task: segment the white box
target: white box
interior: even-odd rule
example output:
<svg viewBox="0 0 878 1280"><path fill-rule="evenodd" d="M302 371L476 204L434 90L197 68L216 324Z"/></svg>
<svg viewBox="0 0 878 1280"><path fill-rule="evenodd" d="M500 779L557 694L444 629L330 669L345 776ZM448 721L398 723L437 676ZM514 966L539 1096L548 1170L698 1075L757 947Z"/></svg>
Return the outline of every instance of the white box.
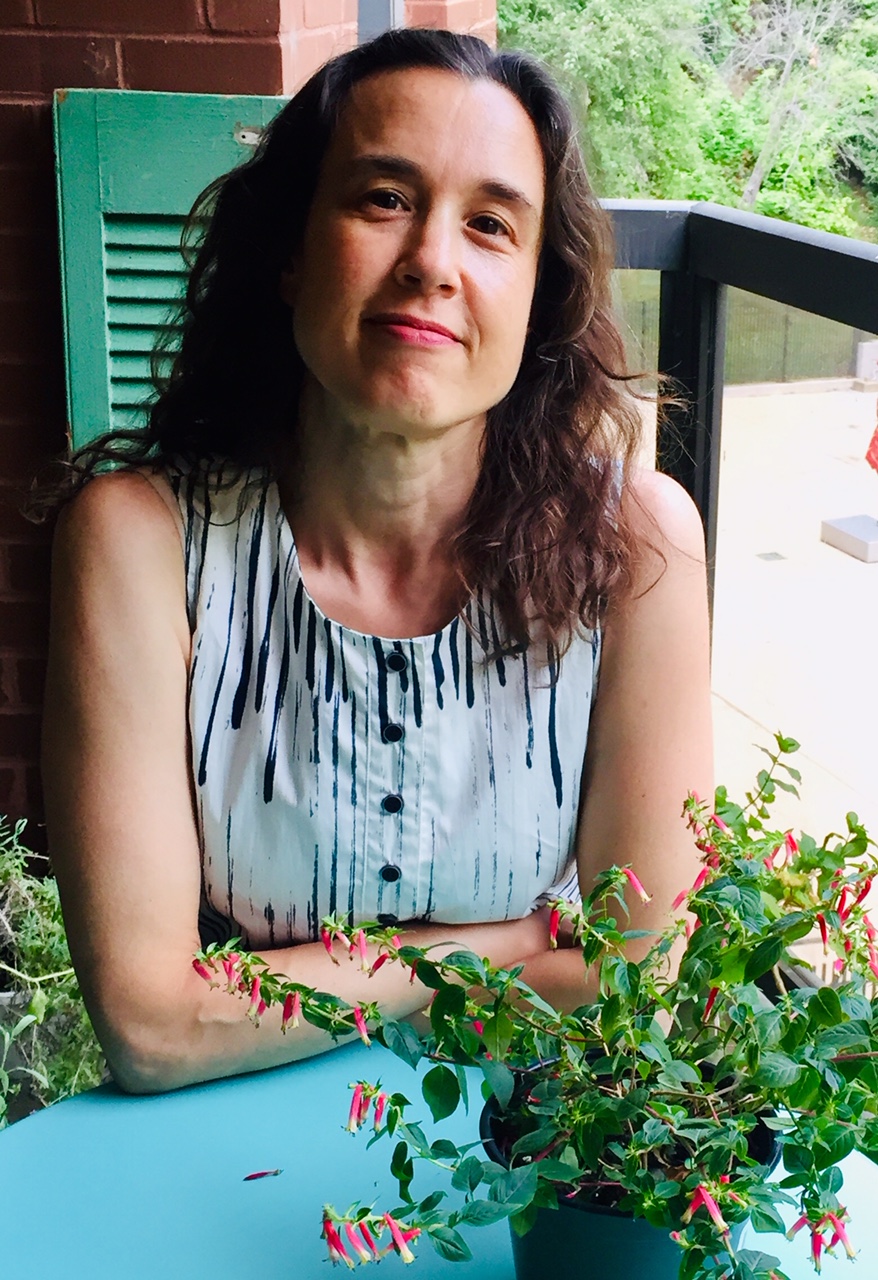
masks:
<svg viewBox="0 0 878 1280"><path fill-rule="evenodd" d="M878 519L867 515L857 515L822 522L820 540L866 563L878 563Z"/></svg>

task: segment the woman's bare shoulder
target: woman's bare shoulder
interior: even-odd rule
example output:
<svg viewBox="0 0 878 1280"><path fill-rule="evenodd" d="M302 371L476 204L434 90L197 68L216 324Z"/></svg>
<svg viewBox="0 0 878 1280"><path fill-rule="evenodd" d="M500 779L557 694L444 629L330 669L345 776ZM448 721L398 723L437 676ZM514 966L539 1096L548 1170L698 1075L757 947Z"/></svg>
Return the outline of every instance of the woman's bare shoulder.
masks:
<svg viewBox="0 0 878 1280"><path fill-rule="evenodd" d="M111 629L140 617L147 623L152 612L168 618L188 649L188 628L185 609L185 577L179 523L167 498L174 498L166 481L156 482L135 470L94 477L70 502L58 519L53 550L53 611L56 618L72 607L103 619L103 625ZM161 484L167 485L167 497L162 491Z"/></svg>
<svg viewBox="0 0 878 1280"><path fill-rule="evenodd" d="M677 480L659 471L645 468L634 468L622 492L622 504L635 536L643 538L664 554L670 549L703 559L705 554L703 525L700 513L692 498Z"/></svg>

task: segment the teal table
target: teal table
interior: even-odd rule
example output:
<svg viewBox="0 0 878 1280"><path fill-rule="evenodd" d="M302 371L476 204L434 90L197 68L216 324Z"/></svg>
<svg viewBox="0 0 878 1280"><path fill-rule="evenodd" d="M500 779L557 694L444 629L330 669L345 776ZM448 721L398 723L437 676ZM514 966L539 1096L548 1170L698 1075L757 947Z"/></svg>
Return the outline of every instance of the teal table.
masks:
<svg viewBox="0 0 878 1280"><path fill-rule="evenodd" d="M320 1236L321 1206L329 1201L342 1210L357 1199L390 1209L397 1201L395 1181L387 1173L392 1144L385 1140L366 1150L367 1131L354 1136L344 1130L351 1095L347 1084L359 1078L377 1080L411 1098L413 1119L429 1116L412 1071L389 1053L356 1045L297 1065L151 1097L129 1097L106 1085L27 1118L0 1134L0 1202L2 1275L30 1280L323 1280L334 1274ZM409 1271L396 1256L385 1259L380 1275L405 1274L415 1280L514 1280L507 1225L500 1224L468 1233L475 1260L466 1264L445 1263L425 1240L416 1245L417 1264ZM824 1262L824 1279L872 1280L878 1273L878 1170L862 1158L847 1159L843 1197L854 1219L850 1233L860 1252L859 1266L851 1270L844 1258ZM811 1278L806 1243L747 1232L743 1245L782 1256L782 1266L792 1280ZM472 1079L470 1117L462 1113L425 1131L460 1143L475 1140L480 1102L477 1077ZM433 1169L417 1169L414 1189L424 1195L439 1183ZM281 1176L244 1183L249 1172L281 1166Z"/></svg>

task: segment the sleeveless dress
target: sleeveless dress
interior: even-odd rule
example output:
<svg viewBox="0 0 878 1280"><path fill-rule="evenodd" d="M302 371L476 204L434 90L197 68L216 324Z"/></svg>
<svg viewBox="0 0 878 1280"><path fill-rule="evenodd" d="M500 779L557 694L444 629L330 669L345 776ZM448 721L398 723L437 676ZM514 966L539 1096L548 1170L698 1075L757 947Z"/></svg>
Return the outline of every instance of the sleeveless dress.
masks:
<svg viewBox="0 0 878 1280"><path fill-rule="evenodd" d="M535 642L523 653L491 657L502 647L500 624L490 600L472 599L460 616L434 634L397 640L362 634L327 618L309 596L276 485L263 474L249 473L228 487L183 475L170 477L182 518L192 650L188 713L203 875L200 929L203 944L240 934L248 947L271 948L317 939L322 916L341 911L352 926L369 919L388 924L417 919L454 924L522 917L548 895L577 896L574 850L583 762L599 663L600 632L586 632L576 637L555 678L555 655Z"/></svg>

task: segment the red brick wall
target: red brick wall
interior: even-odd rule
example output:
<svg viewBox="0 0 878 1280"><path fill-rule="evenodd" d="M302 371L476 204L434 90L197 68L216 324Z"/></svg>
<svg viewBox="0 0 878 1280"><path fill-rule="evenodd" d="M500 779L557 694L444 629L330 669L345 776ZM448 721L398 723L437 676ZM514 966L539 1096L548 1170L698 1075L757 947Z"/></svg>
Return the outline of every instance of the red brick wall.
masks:
<svg viewBox="0 0 878 1280"><path fill-rule="evenodd" d="M83 87L223 93L292 93L327 57L356 42L357 0L0 0L0 814L33 819L27 835L40 848L42 807L38 768L40 715L47 631L49 532L25 521L16 510L33 476L65 448L65 397L51 124L51 94L56 87ZM407 0L406 25L446 26L494 39L495 0Z"/></svg>
<svg viewBox="0 0 878 1280"><path fill-rule="evenodd" d="M405 17L407 27L445 28L478 36L492 45L496 44L496 0L405 0Z"/></svg>
<svg viewBox="0 0 878 1280"><path fill-rule="evenodd" d="M356 40L356 0L87 0L2 0L0 7L0 814L33 819L27 835L34 845L42 847L39 771L39 730L47 630L49 563L48 532L25 521L16 510L32 476L65 448L65 400L51 121L51 93L59 87L112 87L193 92L288 93L339 45ZM341 27L330 41L326 28Z"/></svg>

